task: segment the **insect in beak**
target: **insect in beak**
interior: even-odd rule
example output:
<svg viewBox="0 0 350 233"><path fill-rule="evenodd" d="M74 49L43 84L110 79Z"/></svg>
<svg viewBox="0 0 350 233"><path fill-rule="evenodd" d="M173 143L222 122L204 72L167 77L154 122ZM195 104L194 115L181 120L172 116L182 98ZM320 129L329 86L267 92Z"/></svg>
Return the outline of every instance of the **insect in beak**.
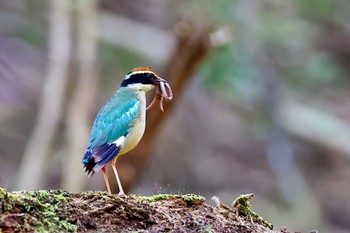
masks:
<svg viewBox="0 0 350 233"><path fill-rule="evenodd" d="M151 104L145 109L148 110L154 106L157 102L159 102L160 108L164 113L163 102L163 100L169 101L172 100L173 96L172 90L168 82L165 80L159 77L158 76L155 82L157 84L157 88L156 95Z"/></svg>

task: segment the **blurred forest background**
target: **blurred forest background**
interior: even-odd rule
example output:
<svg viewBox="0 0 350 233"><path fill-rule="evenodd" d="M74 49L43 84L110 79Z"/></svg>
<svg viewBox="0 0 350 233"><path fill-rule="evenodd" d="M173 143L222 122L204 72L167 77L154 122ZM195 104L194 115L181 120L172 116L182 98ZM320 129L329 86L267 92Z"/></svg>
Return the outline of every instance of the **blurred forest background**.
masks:
<svg viewBox="0 0 350 233"><path fill-rule="evenodd" d="M165 114L154 108L148 114L148 124L145 136L139 146L129 154L120 158L117 164L124 185L128 192L146 195L157 193L196 193L206 196L208 200L216 194L223 203L230 204L238 194L254 192L253 209L278 226L284 225L291 231L350 232L350 91L350 0L302 0L290 1L268 0L176 0L136 0L132 1L114 0L1 0L0 6L0 186L10 190L33 189L64 189L72 192L84 190L105 190L102 173L87 179L81 163L91 125L97 111L118 87L124 75L135 66L149 66L155 68L163 78L169 80L174 91L174 100L165 106ZM109 180L116 186L112 175Z"/></svg>

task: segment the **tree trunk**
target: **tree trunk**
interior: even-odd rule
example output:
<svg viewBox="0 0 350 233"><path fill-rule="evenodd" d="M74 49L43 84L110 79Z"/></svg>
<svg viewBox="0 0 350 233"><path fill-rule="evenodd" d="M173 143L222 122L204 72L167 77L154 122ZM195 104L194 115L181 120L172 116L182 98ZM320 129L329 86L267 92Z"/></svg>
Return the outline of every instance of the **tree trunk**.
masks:
<svg viewBox="0 0 350 233"><path fill-rule="evenodd" d="M62 106L64 99L65 89L67 78L68 67L70 56L70 0L51 0L49 9L50 13L49 38L49 54L47 74L47 78L44 84L40 99L38 114L32 134L28 141L19 169L16 185L16 189L36 189L41 186L45 165L56 130L62 114Z"/></svg>
<svg viewBox="0 0 350 233"><path fill-rule="evenodd" d="M69 106L69 110L67 120L67 142L68 148L65 159L64 164L63 180L62 187L67 190L74 191L81 191L84 183L84 178L83 167L81 161L85 151L87 140L91 125L91 118L92 107L94 106L97 87L96 60L97 43L96 34L96 16L97 0L79 0L78 2L77 17L77 26L76 55L78 79L74 89L73 98Z"/></svg>

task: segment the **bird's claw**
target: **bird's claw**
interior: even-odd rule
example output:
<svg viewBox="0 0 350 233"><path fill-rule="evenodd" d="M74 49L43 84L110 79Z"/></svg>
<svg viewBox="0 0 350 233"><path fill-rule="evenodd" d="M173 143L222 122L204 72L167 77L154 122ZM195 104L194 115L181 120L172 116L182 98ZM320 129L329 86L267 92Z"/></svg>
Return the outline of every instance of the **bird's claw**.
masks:
<svg viewBox="0 0 350 233"><path fill-rule="evenodd" d="M120 191L118 194L118 196L123 197L127 197L127 196L124 192Z"/></svg>

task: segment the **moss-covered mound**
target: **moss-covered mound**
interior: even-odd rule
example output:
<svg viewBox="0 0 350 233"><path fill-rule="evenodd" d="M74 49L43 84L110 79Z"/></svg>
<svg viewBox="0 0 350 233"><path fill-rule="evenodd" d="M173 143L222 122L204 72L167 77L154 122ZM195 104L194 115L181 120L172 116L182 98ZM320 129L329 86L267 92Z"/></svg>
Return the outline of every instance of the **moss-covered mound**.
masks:
<svg viewBox="0 0 350 233"><path fill-rule="evenodd" d="M4 189L0 189L0 232L42 232L46 231L55 232L82 232L87 231L110 232L268 232L269 228L264 221L245 214L240 215L238 210L221 205L216 207L205 204L205 198L197 195L183 195L161 194L148 197L135 195L125 196L109 195L103 192L68 193L64 191L40 191L18 192L8 192Z"/></svg>

